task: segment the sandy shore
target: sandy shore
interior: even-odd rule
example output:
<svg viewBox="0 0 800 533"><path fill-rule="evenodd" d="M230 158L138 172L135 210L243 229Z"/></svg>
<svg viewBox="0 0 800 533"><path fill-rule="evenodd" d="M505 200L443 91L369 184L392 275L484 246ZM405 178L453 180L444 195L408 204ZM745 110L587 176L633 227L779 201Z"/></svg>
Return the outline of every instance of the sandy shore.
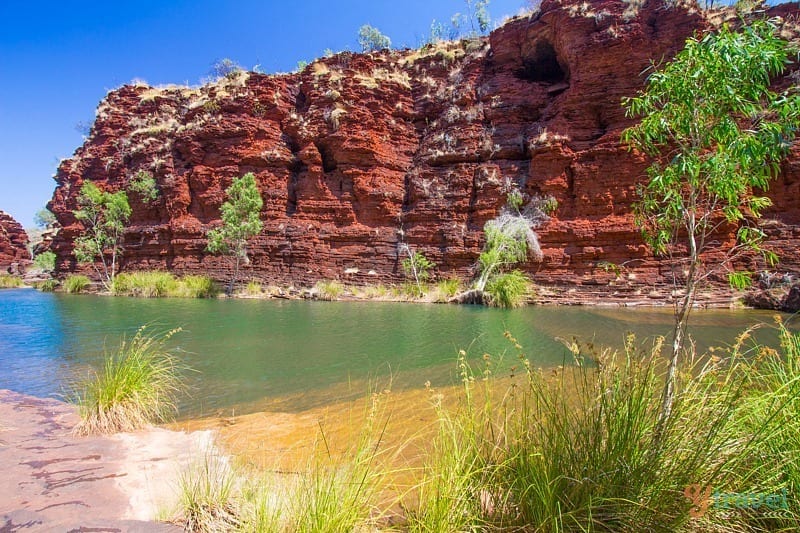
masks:
<svg viewBox="0 0 800 533"><path fill-rule="evenodd" d="M171 508L176 499L175 482L181 469L193 459L212 450L212 431L181 432L158 428L110 436L73 437L71 431L78 419L74 407L56 400L36 398L0 389L0 470L2 474L0 485L0 532L26 531L182 531L174 525L155 522L156 516Z"/></svg>

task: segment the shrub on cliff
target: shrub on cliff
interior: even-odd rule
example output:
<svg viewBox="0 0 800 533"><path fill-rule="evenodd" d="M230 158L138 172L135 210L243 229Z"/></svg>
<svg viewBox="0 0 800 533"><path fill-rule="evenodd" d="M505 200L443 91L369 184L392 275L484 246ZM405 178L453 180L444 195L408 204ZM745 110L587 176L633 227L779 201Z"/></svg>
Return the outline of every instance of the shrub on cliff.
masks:
<svg viewBox="0 0 800 533"><path fill-rule="evenodd" d="M390 38L383 34L376 28L368 24L365 24L359 28L358 35L358 42L363 52L376 51L392 47Z"/></svg>
<svg viewBox="0 0 800 533"><path fill-rule="evenodd" d="M55 268L56 257L54 252L48 250L39 254L34 257L34 266L39 269L45 272L52 272Z"/></svg>
<svg viewBox="0 0 800 533"><path fill-rule="evenodd" d="M464 303L481 303L495 305L502 307L515 307L522 304L529 285L523 282L524 275L521 271L507 272L514 266L527 260L529 254L535 261L541 261L542 255L537 235L534 230L548 220L550 214L557 208L557 203L553 197L533 197L525 205L525 200L520 192L514 191L508 195L506 205L496 217L485 224L484 229L486 240L483 252L479 255L478 264L479 276L473 284L473 288L455 299Z"/></svg>

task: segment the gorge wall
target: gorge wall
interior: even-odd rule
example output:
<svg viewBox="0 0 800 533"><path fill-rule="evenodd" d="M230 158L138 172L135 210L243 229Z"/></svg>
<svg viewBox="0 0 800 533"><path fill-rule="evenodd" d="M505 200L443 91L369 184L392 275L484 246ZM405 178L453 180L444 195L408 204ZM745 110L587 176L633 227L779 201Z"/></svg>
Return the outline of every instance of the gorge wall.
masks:
<svg viewBox="0 0 800 533"><path fill-rule="evenodd" d="M672 58L689 36L718 22L696 9L649 0L636 12L631 1L574 2L545 0L537 13L513 19L483 39L431 45L421 49L360 54L343 53L319 59L298 73L278 75L240 72L199 88L127 85L110 92L100 104L90 137L58 170L56 191L49 205L62 228L52 242L60 273L84 269L72 256L72 242L82 229L73 215L80 186L88 179L109 190L123 188L142 170L154 175L162 196L151 205L131 193L133 215L126 236L123 269L168 269L181 273L206 272L221 280L229 277L230 261L206 253L205 233L219 221L219 209L232 178L254 172L264 201L264 230L252 242L243 277L281 283L311 283L320 279L342 279L359 284L402 280L400 244L406 243L436 263L437 276L469 277L483 243L483 225L503 207L508 192L516 188L527 197L551 195L559 202L553 218L538 230L544 258L523 266L538 284L640 291L672 281L668 266L651 255L633 222L630 205L649 161L620 145L620 133L634 122L625 116L620 100L642 89L650 59ZM769 192L776 205L766 214L764 226L782 260L780 271L800 273L800 149L796 148ZM797 4L772 8L791 22L797 17Z"/></svg>
<svg viewBox="0 0 800 533"><path fill-rule="evenodd" d="M22 267L28 263L31 258L27 248L29 240L27 234L21 225L12 217L8 214L0 210L0 273L20 273Z"/></svg>

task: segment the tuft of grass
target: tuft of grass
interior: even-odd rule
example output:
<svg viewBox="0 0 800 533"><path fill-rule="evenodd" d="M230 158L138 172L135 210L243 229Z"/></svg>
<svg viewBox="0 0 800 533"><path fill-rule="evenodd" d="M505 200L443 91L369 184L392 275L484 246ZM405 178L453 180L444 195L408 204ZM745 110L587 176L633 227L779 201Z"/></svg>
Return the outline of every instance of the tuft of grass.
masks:
<svg viewBox="0 0 800 533"><path fill-rule="evenodd" d="M115 352L106 352L102 368L90 370L88 376L76 384L71 395L72 402L78 405L81 420L75 430L78 435L105 434L126 431L132 431L152 423L166 420L175 409L175 397L182 386L180 374L182 368L175 356L167 347L167 342L180 328L161 334L150 333L143 325L130 340L123 338Z"/></svg>
<svg viewBox="0 0 800 533"><path fill-rule="evenodd" d="M227 531L237 530L240 525L239 512L235 498L236 484L236 476L227 459L211 451L207 451L201 459L192 464L179 475L178 482L180 517L175 520L183 526L185 531L196 532Z"/></svg>
<svg viewBox="0 0 800 533"><path fill-rule="evenodd" d="M397 286L392 286L392 295L396 298L408 301L420 299L424 297L424 291L421 292L420 288L413 282L405 282Z"/></svg>
<svg viewBox="0 0 800 533"><path fill-rule="evenodd" d="M54 292L59 285L59 282L55 279L47 279L36 284L36 288L42 292Z"/></svg>
<svg viewBox="0 0 800 533"><path fill-rule="evenodd" d="M75 294L84 292L90 287L91 283L88 277L83 275L71 275L64 280L63 285L65 291L70 294Z"/></svg>
<svg viewBox="0 0 800 533"><path fill-rule="evenodd" d="M377 504L385 475L380 465L384 451L381 447L386 427L384 395L376 393L371 395L365 411L365 421L353 445L334 450L323 430L306 463L301 465L289 476L234 468L223 458L207 453L191 468L182 473L179 480L180 500L176 521L190 531L305 532L374 531Z"/></svg>
<svg viewBox="0 0 800 533"><path fill-rule="evenodd" d="M440 303L446 303L457 294L461 291L461 282L457 279L444 279L437 282L435 288L433 296L433 301Z"/></svg>
<svg viewBox="0 0 800 533"><path fill-rule="evenodd" d="M380 463L384 452L381 448L388 421L384 411L383 394L372 393L365 407L365 421L354 443L338 455L334 455L321 425L319 445L295 485L287 502L288 530L301 532L368 531L373 530L377 500L385 477L385 472Z"/></svg>
<svg viewBox="0 0 800 533"><path fill-rule="evenodd" d="M525 304L530 288L530 284L526 276L520 270L514 270L493 277L486 283L486 291L490 297L489 301L492 306L507 308L516 308Z"/></svg>
<svg viewBox="0 0 800 533"><path fill-rule="evenodd" d="M252 280L247 283L244 290L244 293L249 296L260 296L263 292L263 288L260 282Z"/></svg>
<svg viewBox="0 0 800 533"><path fill-rule="evenodd" d="M112 284L111 289L112 293L116 295L120 295L150 298L165 297L176 292L178 287L178 283L174 276L169 272L157 271L138 271L140 272L121 273L116 276Z"/></svg>
<svg viewBox="0 0 800 533"><path fill-rule="evenodd" d="M23 282L21 277L16 276L9 274L0 274L0 288L17 288L23 286Z"/></svg>
<svg viewBox="0 0 800 533"><path fill-rule="evenodd" d="M187 275L179 280L177 289L170 295L174 296L194 298L213 298L217 296L219 291L215 283L210 277L202 275Z"/></svg>
<svg viewBox="0 0 800 533"><path fill-rule="evenodd" d="M482 422L474 407L471 376L467 374L466 353L459 351L458 363L464 386L464 396L460 398L457 410L452 411L442 406L443 396L430 389L432 403L437 415L438 431L424 465L422 477L416 488L418 505L406 508L408 530L413 533L456 531L470 531L474 526L485 525L481 518L480 497L482 485L486 485L484 477L487 471L481 451L484 434Z"/></svg>
<svg viewBox="0 0 800 533"><path fill-rule="evenodd" d="M320 280L315 284L314 289L317 299L328 301L336 300L344 293L345 289L344 285L340 282L335 280Z"/></svg>
<svg viewBox="0 0 800 533"><path fill-rule="evenodd" d="M390 289L386 286L382 284L378 284L376 285L367 285L362 287L358 289L359 296L364 298L371 299L382 299L387 297L390 293Z"/></svg>

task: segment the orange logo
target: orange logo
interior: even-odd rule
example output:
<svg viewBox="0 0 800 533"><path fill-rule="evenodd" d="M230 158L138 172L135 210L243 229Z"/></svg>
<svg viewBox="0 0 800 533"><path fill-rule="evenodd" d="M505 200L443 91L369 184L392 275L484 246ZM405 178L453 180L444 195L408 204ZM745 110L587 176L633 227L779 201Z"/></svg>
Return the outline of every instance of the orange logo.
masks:
<svg viewBox="0 0 800 533"><path fill-rule="evenodd" d="M692 505L689 511L690 518L698 518L704 516L708 510L711 500L711 494L712 490L710 486L703 487L699 484L693 484L687 486L684 490L684 496L690 501Z"/></svg>

